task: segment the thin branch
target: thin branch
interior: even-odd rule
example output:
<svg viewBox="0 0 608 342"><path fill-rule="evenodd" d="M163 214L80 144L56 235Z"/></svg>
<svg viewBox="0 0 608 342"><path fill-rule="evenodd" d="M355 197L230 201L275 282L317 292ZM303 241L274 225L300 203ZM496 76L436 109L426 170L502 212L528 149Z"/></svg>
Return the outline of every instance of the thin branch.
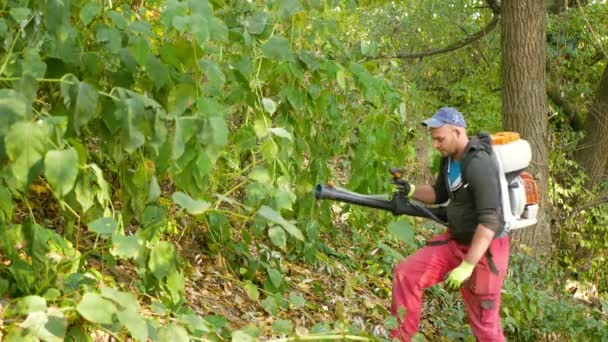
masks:
<svg viewBox="0 0 608 342"><path fill-rule="evenodd" d="M374 59L408 59L421 58L444 53L453 51L464 47L484 37L493 30L496 26L500 18L500 14L495 12L493 8L493 17L491 21L482 29L476 33L467 37L464 39L449 46L445 47L432 49L424 51L412 53L403 52L392 56L380 55Z"/></svg>
<svg viewBox="0 0 608 342"><path fill-rule="evenodd" d="M554 84L547 84L547 94L549 98L554 104L562 109L563 113L567 116L570 127L575 131L579 131L583 129L583 121L579 112L575 106L570 102L568 100Z"/></svg>

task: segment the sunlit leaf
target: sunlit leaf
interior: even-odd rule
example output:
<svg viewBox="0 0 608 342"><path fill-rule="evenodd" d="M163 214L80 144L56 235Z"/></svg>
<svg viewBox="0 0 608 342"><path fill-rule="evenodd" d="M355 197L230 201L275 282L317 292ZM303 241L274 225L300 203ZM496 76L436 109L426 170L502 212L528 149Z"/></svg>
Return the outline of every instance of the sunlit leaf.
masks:
<svg viewBox="0 0 608 342"><path fill-rule="evenodd" d="M140 341L146 341L148 338L148 327L145 319L137 312L133 310L121 310L116 313L118 319L127 329L133 338Z"/></svg>
<svg viewBox="0 0 608 342"><path fill-rule="evenodd" d="M263 106L266 111L267 112L272 115L273 114L274 114L277 108L277 104L272 99L268 98L263 98L262 101Z"/></svg>
<svg viewBox="0 0 608 342"><path fill-rule="evenodd" d="M109 217L104 218L100 218L92 222L88 225L90 230L98 234L106 236L113 234L117 230L118 224L113 218Z"/></svg>
<svg viewBox="0 0 608 342"><path fill-rule="evenodd" d="M113 316L116 312L116 308L114 304L95 293L86 292L83 297L76 307L77 312L83 317L89 321L100 324L111 324L113 320Z"/></svg>
<svg viewBox="0 0 608 342"><path fill-rule="evenodd" d="M159 330L158 335L158 342L189 342L190 340L189 335L185 328L181 326L174 324L170 324Z"/></svg>
<svg viewBox="0 0 608 342"><path fill-rule="evenodd" d="M277 136L288 139L293 141L293 138L292 134L285 129L281 127L275 127L269 129L270 132Z"/></svg>
<svg viewBox="0 0 608 342"><path fill-rule="evenodd" d="M265 12L261 11L255 11L254 13L248 16L244 19L242 23L246 30L251 34L255 35L259 34L263 32L266 26L268 20L268 16Z"/></svg>
<svg viewBox="0 0 608 342"><path fill-rule="evenodd" d="M185 209L189 214L194 215L199 215L203 213L210 207L210 203L205 201L192 199L190 196L185 193L181 192L175 192L172 196L173 201L180 206Z"/></svg>
<svg viewBox="0 0 608 342"><path fill-rule="evenodd" d="M44 160L45 177L55 191L59 196L63 196L69 193L73 188L78 175L78 156L76 150L72 148L64 150L52 150L47 153Z"/></svg>
<svg viewBox="0 0 608 342"><path fill-rule="evenodd" d="M150 258L148 262L148 266L153 273L156 278L160 280L166 275L173 269L177 266L177 258L175 246L171 243L167 241L161 241L152 248L150 254Z"/></svg>
<svg viewBox="0 0 608 342"><path fill-rule="evenodd" d="M304 237L299 229L293 224L284 219L280 214L273 209L267 206L263 206L258 210L257 214L272 222L281 225L289 233L293 236L299 240L304 241Z"/></svg>
<svg viewBox="0 0 608 342"><path fill-rule="evenodd" d="M305 300L303 297L298 295L294 293L290 293L289 298L290 303L294 306L294 308L298 309L302 308L305 304L306 301Z"/></svg>
<svg viewBox="0 0 608 342"><path fill-rule="evenodd" d="M275 320L272 324L272 330L278 333L283 334L288 334L292 333L294 328L292 322L288 320L284 320L280 319L279 320Z"/></svg>
<svg viewBox="0 0 608 342"><path fill-rule="evenodd" d="M274 297L273 297L268 296L270 297L268 297L262 301L262 306L266 311L274 316L278 316L278 305Z"/></svg>
<svg viewBox="0 0 608 342"><path fill-rule="evenodd" d="M282 249L286 248L286 234L284 229L278 226L269 227L268 234L272 243L276 246Z"/></svg>
<svg viewBox="0 0 608 342"><path fill-rule="evenodd" d="M413 247L415 246L414 235L414 229L412 225L408 219L400 219L390 223L388 226L389 231L393 234L400 240L404 242Z"/></svg>
<svg viewBox="0 0 608 342"><path fill-rule="evenodd" d="M35 295L31 295L20 298L17 302L15 310L17 314L26 315L33 312L40 311L45 311L47 307L46 300L42 297Z"/></svg>
<svg viewBox="0 0 608 342"><path fill-rule="evenodd" d="M139 255L139 251L142 245L142 243L137 236L133 235L126 236L119 234L114 234L112 237L112 247L110 251L114 256L123 258L127 259L131 258L135 258Z"/></svg>
<svg viewBox="0 0 608 342"><path fill-rule="evenodd" d="M22 66L23 74L28 74L35 78L40 78L44 77L46 70L47 66L42 59L36 50L28 48L23 52L24 58Z"/></svg>
<svg viewBox="0 0 608 342"><path fill-rule="evenodd" d="M255 285L250 281L246 281L244 285L244 287L245 291L251 300L257 301L259 297L259 292L257 286Z"/></svg>
<svg viewBox="0 0 608 342"><path fill-rule="evenodd" d="M281 285L284 277L282 273L278 270L272 268L268 270L268 274L271 281L275 288L279 288Z"/></svg>
<svg viewBox="0 0 608 342"><path fill-rule="evenodd" d="M22 7L12 7L14 8L10 8L9 12L11 16L16 22L20 24L27 20L30 16L32 11L28 8Z"/></svg>
<svg viewBox="0 0 608 342"><path fill-rule="evenodd" d="M18 122L13 124L4 138L6 153L12 162L10 168L19 188L24 189L42 172L43 168L42 162L44 153L47 147L47 138L48 130L44 125L31 122Z"/></svg>

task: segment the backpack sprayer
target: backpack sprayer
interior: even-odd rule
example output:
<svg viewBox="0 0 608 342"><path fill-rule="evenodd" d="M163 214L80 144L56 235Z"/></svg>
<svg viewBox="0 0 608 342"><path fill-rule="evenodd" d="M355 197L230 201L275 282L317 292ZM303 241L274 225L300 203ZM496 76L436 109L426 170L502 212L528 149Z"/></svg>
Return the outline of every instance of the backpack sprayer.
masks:
<svg viewBox="0 0 608 342"><path fill-rule="evenodd" d="M502 206L502 217L507 231L523 228L536 224L539 199L538 189L535 180L529 173L525 172L531 161L531 149L529 143L514 132L502 132L492 136L492 143L493 155L498 167ZM429 218L447 227L447 212L445 207L428 207L411 202L407 195L406 184L402 177L404 170L392 167L389 171L393 177L392 181L398 189L390 197L386 195L365 195L334 186L333 182L328 182L327 186L317 185L315 189L315 198L332 200L389 211L396 215L404 215Z"/></svg>

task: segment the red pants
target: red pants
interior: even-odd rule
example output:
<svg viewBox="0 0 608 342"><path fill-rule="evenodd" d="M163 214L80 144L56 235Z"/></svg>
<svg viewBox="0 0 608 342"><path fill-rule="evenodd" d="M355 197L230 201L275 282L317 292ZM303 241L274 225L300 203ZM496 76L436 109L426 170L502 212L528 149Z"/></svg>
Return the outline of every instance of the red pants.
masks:
<svg viewBox="0 0 608 342"><path fill-rule="evenodd" d="M429 243L441 241L449 241L446 243L426 246L407 258L395 267L394 274L392 297L392 315L398 318L399 327L392 331L392 337L404 341L409 341L418 329L422 304L423 290L444 280L447 274L461 263L469 247L461 244L451 239L451 233L447 232L433 238ZM463 284L461 291L470 325L478 341L504 341L499 312L501 287L506 273L509 255L509 236L492 240L489 250L493 264L489 263L486 254L477 264L470 278Z"/></svg>

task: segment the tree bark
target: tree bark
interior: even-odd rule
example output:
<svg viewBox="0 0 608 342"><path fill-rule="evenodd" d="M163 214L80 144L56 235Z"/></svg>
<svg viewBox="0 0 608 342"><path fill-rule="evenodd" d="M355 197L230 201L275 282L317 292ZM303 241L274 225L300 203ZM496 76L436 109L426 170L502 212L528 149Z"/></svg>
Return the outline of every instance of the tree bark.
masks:
<svg viewBox="0 0 608 342"><path fill-rule="evenodd" d="M607 62L599 86L590 105L584 125L586 134L580 144L575 156L576 160L585 171L588 177L588 187L592 188L605 178L605 173L607 165L608 153L608 64Z"/></svg>
<svg viewBox="0 0 608 342"><path fill-rule="evenodd" d="M532 248L535 254L545 254L552 243L549 223L548 179L548 160L547 143L548 111L546 94L545 73L546 56L545 17L546 9L544 0L503 0L502 5L502 96L503 126L505 130L518 132L531 143L533 158L530 169L536 177L541 195L541 209L538 214L538 222L536 226L523 229L515 232L512 238Z"/></svg>

